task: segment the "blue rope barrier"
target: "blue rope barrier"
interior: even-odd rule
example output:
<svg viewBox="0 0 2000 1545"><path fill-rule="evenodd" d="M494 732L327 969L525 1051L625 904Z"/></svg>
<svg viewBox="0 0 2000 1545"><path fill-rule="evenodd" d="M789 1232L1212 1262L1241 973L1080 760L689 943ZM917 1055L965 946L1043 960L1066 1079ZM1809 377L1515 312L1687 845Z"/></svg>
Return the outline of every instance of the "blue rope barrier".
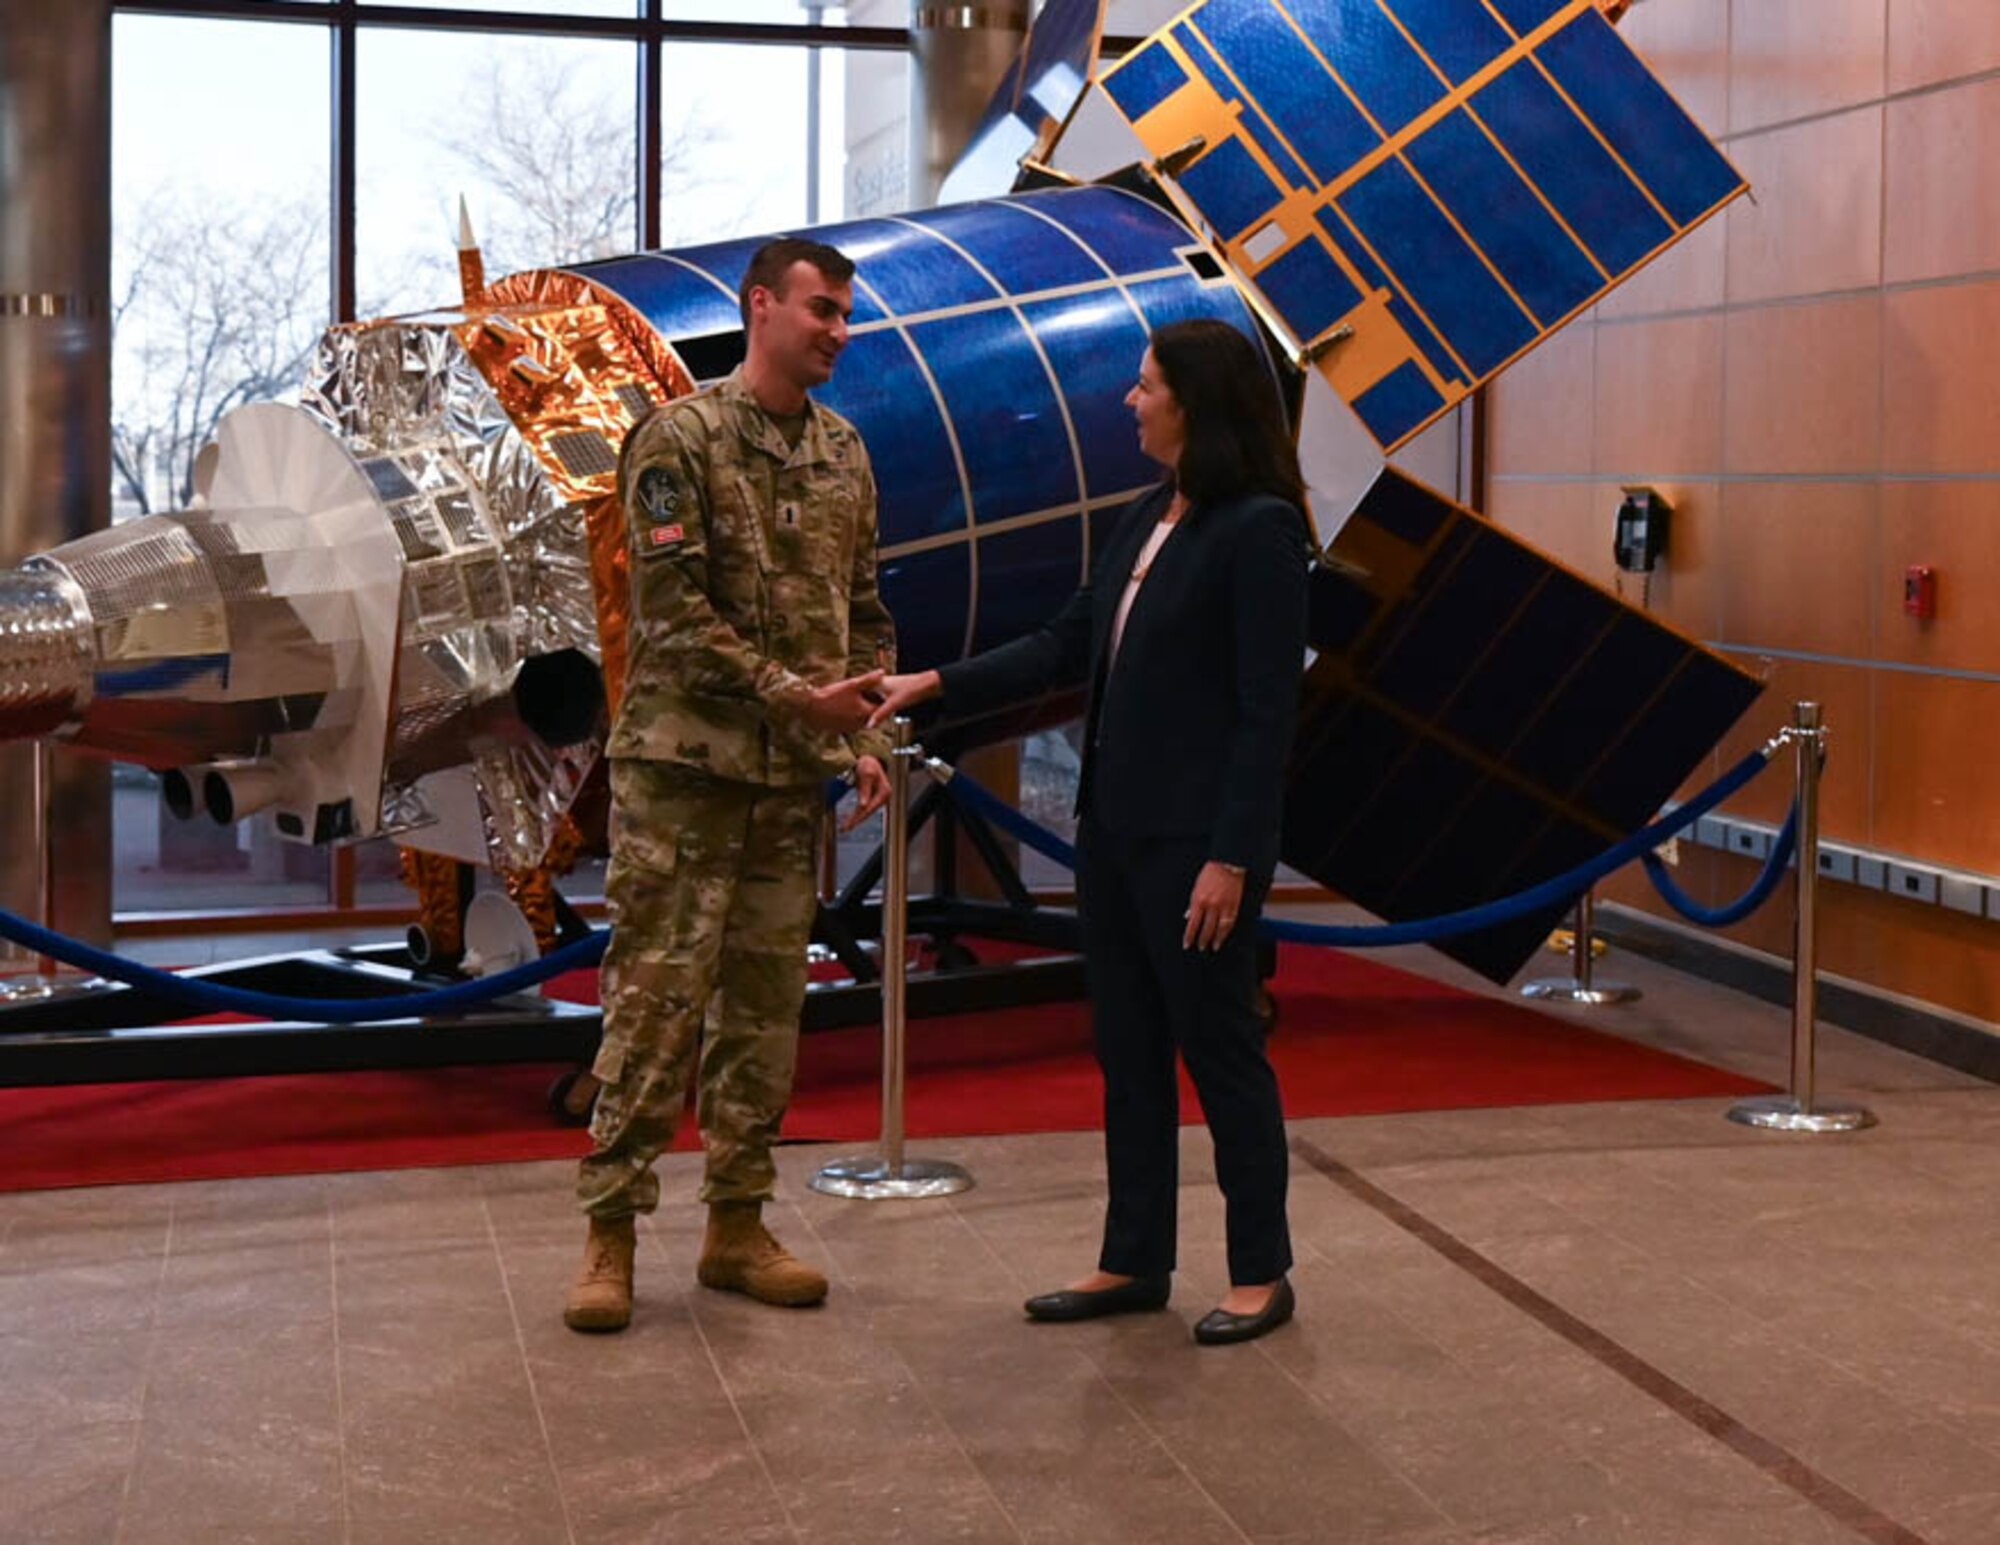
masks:
<svg viewBox="0 0 2000 1545"><path fill-rule="evenodd" d="M1494 927L1548 907L1569 902L1603 878L1689 826L1746 785L1768 765L1769 754L1761 750L1748 755L1708 789L1595 858L1511 897L1428 919L1385 925L1320 925L1264 917L1259 924L1265 936L1281 941L1351 948L1365 948L1428 942ZM1036 851L1075 870L1075 847L1020 813L960 771L944 782L949 795Z"/></svg>
<svg viewBox="0 0 2000 1545"><path fill-rule="evenodd" d="M205 1012L247 1013L278 1019L354 1024L452 1012L539 984L563 972L596 964L610 938L607 930L597 930L537 960L494 975L440 989L423 990L371 999L321 999L290 996L226 986L153 968L56 933L18 915L0 909L0 936L42 955Z"/></svg>
<svg viewBox="0 0 2000 1545"><path fill-rule="evenodd" d="M1749 889L1735 901L1713 909L1698 903L1680 888L1657 855L1649 852L1644 859L1646 873L1660 896L1685 918L1702 926L1716 928L1728 926L1750 915L1768 899L1789 867L1796 845L1797 806L1795 802L1777 836L1766 864Z"/></svg>

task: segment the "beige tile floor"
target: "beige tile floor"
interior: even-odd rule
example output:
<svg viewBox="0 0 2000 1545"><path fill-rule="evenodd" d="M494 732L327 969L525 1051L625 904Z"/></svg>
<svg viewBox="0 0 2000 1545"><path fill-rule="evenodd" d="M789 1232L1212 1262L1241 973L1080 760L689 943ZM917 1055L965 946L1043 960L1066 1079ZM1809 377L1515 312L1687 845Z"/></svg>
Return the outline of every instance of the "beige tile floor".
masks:
<svg viewBox="0 0 2000 1545"><path fill-rule="evenodd" d="M1784 1545L1861 1540L1991 1545L2000 1540L2000 1090L1831 1029L1820 1048L1822 1090L1871 1105L1882 1125L1853 1137L1787 1138L1729 1125L1717 1100L1464 1111L1295 1123L1292 1201L1300 1317L1281 1333L1240 1349L1195 1349L1186 1332L1222 1289L1219 1205L1202 1132L1184 1137L1183 1266L1168 1313L1072 1327L1026 1325L1017 1302L1090 1264L1098 1215L1097 1138L1086 1133L923 1144L972 1168L979 1185L955 1200L872 1204L825 1199L804 1186L825 1150L786 1148L776 1224L836 1285L821 1311L775 1311L695 1286L694 1160L665 1163L670 1203L641 1233L639 1319L623 1337L569 1335L556 1311L581 1243L563 1163L0 1195L0 1541L696 1542L911 1541L1353 1542L1357 1545ZM1645 1000L1577 1017L1756 1075L1783 1079L1786 1014L1640 961L1618 960ZM1419 951L1398 961L1453 976Z"/></svg>

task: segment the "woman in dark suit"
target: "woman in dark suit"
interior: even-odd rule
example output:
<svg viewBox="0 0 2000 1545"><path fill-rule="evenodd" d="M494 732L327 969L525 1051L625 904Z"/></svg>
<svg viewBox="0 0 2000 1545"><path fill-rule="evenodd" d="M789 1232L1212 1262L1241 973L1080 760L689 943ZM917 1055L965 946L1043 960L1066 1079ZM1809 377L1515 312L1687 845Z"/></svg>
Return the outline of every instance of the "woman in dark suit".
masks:
<svg viewBox="0 0 2000 1545"><path fill-rule="evenodd" d="M1251 342L1229 325L1204 319L1156 329L1130 395L1142 449L1170 475L1123 514L1088 582L1041 631L944 669L886 678L878 721L934 697L967 714L1083 683L1090 688L1079 798L1079 897L1098 1057L1104 1076L1109 1203L1097 1271L1025 1304L1033 1320L1072 1320L1165 1307L1175 1264L1179 1101L1174 1055L1185 1061L1207 1118L1226 1207L1230 1292L1193 1332L1203 1344L1249 1340L1283 1324L1294 1311L1286 1214L1287 1152L1279 1094L1257 1013L1255 926L1277 859L1282 771L1291 739L1306 635L1306 572L1311 550L1301 474L1268 368Z"/></svg>

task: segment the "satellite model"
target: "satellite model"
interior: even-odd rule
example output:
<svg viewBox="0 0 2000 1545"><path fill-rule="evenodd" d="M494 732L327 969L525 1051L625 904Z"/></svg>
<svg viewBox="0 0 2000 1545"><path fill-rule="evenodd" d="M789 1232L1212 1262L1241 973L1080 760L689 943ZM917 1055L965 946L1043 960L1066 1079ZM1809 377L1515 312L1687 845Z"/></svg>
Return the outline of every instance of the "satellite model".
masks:
<svg viewBox="0 0 2000 1545"><path fill-rule="evenodd" d="M882 583L910 669L942 663L1037 627L1084 577L1107 520L1153 480L1121 402L1152 326L1191 316L1221 318L1261 343L1290 402L1331 389L1385 456L1745 189L1741 179L1618 37L1598 0L1203 0L1100 74L1101 0L1051 0L946 191L967 203L814 230L857 262L851 344L822 400L856 423L880 482ZM626 535L614 488L618 445L640 416L728 372L743 352L736 288L757 239L484 280L470 254L458 306L330 329L298 406L250 405L227 416L202 464L197 505L69 542L0 575L0 737L40 736L162 772L170 805L227 822L265 809L292 840L326 845L386 836L422 853L526 875L545 865L594 769L627 657ZM1388 916L1412 916L1489 899L1556 873L1644 822L1756 694L1743 673L1413 481L1387 471L1358 499L1316 512L1331 543L1315 592L1315 646L1288 799L1286 861ZM1126 136L1133 164L1088 182L1060 170L1065 133L1086 105ZM1518 968L1546 918L1456 947L1490 975Z"/></svg>

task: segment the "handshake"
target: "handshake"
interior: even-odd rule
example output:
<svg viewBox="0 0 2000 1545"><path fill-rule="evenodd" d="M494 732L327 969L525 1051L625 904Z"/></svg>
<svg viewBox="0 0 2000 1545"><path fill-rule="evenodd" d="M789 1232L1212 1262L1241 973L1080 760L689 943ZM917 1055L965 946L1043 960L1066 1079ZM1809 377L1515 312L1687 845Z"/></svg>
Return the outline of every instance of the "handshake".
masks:
<svg viewBox="0 0 2000 1545"><path fill-rule="evenodd" d="M938 696L942 688L937 670L898 675L875 670L814 689L799 713L808 728L826 735L844 735L875 727L915 706Z"/></svg>

